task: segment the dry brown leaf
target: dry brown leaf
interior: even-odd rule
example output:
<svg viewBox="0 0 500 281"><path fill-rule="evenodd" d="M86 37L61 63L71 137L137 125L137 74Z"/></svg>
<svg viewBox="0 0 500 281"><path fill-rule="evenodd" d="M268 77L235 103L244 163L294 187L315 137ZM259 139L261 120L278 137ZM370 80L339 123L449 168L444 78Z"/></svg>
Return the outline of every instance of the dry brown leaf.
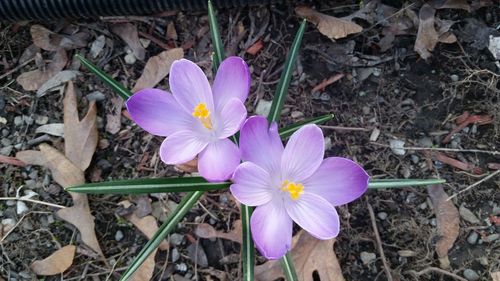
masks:
<svg viewBox="0 0 500 281"><path fill-rule="evenodd" d="M124 102L122 98L118 97L114 97L111 99L112 107L112 112L107 114L106 115L106 123L105 130L111 134L115 134L118 133L121 127L121 113Z"/></svg>
<svg viewBox="0 0 500 281"><path fill-rule="evenodd" d="M65 147L65 153L67 158L83 171L87 169L97 146L98 140L98 134L96 122L97 113L95 103L91 102L87 113L81 121L79 119L75 89L73 83L70 81L67 86L63 103L64 105L64 125Z"/></svg>
<svg viewBox="0 0 500 281"><path fill-rule="evenodd" d="M445 8L454 9L461 9L465 10L469 12L471 11L471 8L467 0L433 0L431 3L434 8L439 9L447 9Z"/></svg>
<svg viewBox="0 0 500 281"><path fill-rule="evenodd" d="M24 90L29 91L35 91L47 81L62 70L66 64L68 60L67 55L65 50L61 49L54 54L51 62L42 70L38 69L31 71L23 73L17 77L16 81L22 86Z"/></svg>
<svg viewBox="0 0 500 281"><path fill-rule="evenodd" d="M55 33L40 25L32 25L30 29L31 34L34 44L42 49L49 51L54 51L58 50L62 48L67 50L84 47L87 45L89 38L89 34L85 32L81 32L77 33L67 36Z"/></svg>
<svg viewBox="0 0 500 281"><path fill-rule="evenodd" d="M197 172L198 172L198 158L193 159L185 163L177 165L174 167L184 172L190 173Z"/></svg>
<svg viewBox="0 0 500 281"><path fill-rule="evenodd" d="M302 7L304 6L294 9L297 15L306 19L315 24L320 32L328 37L332 39L338 39L343 38L351 34L362 32L363 28L361 26L351 21L330 16L316 11L308 7Z"/></svg>
<svg viewBox="0 0 500 281"><path fill-rule="evenodd" d="M341 269L335 253L333 247L336 239L326 240L319 240L313 237L304 231L302 231L294 237L294 246L292 252L292 256L296 271L298 276L298 280L309 281L314 281L313 274L316 273L321 281L344 281ZM255 274L256 280L263 281L270 281L285 277L281 267L280 261L274 260L255 267Z"/></svg>
<svg viewBox="0 0 500 281"><path fill-rule="evenodd" d="M447 200L448 196L441 185L432 185L427 188L428 193L432 202L434 211L436 215L438 235L439 233L439 239L436 243L436 252L439 258L441 268L449 268L450 264L448 257L448 252L452 247L458 236L460 227L459 226L459 221L460 219L458 210L451 200Z"/></svg>
<svg viewBox="0 0 500 281"><path fill-rule="evenodd" d="M154 249L154 250L148 257L128 280L131 281L144 281L151 280L154 272L155 266L155 257L157 252L157 248Z"/></svg>
<svg viewBox="0 0 500 281"><path fill-rule="evenodd" d="M493 281L500 281L500 271L498 272L490 272L490 274L492 278Z"/></svg>
<svg viewBox="0 0 500 281"><path fill-rule="evenodd" d="M151 239L157 231L158 229L156 218L150 215L142 217L143 218L138 217L134 212L129 215L125 218L132 223L136 227L149 239ZM169 250L169 245L165 239L160 243L159 248L162 250ZM119 203L125 208L129 208L132 203L126 200Z"/></svg>
<svg viewBox="0 0 500 281"><path fill-rule="evenodd" d="M420 21L418 29L417 37L415 42L414 49L423 59L428 59L431 55L430 51L434 49L438 41L439 36L436 30L434 25L435 21L435 9L428 4L424 4L421 8L419 14L419 19Z"/></svg>
<svg viewBox="0 0 500 281"><path fill-rule="evenodd" d="M229 232L224 232L215 230L211 225L204 223L198 224L197 229L196 227L195 234L199 237L208 239L215 238L220 238L230 240L238 243L242 243L242 229L241 220L234 221L233 230Z"/></svg>
<svg viewBox="0 0 500 281"><path fill-rule="evenodd" d="M134 92L141 90L145 88L151 88L155 86L163 79L168 75L172 64L176 60L183 59L183 48L175 48L163 52L156 56L149 58L146 64L142 74L131 91Z"/></svg>
<svg viewBox="0 0 500 281"><path fill-rule="evenodd" d="M113 25L111 29L114 33L118 35L132 50L136 58L143 60L145 59L145 55L146 51L141 44L139 39L137 27L130 23L121 23Z"/></svg>
<svg viewBox="0 0 500 281"><path fill-rule="evenodd" d="M48 257L42 260L38 260L33 262L30 267L33 272L38 275L48 276L62 273L66 270L72 265L76 249L75 245L68 245L58 250L53 253Z"/></svg>

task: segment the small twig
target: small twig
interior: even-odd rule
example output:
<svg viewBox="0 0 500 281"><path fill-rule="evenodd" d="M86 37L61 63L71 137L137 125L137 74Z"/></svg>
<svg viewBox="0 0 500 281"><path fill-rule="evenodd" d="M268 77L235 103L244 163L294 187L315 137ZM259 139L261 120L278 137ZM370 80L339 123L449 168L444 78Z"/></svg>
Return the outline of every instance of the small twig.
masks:
<svg viewBox="0 0 500 281"><path fill-rule="evenodd" d="M0 80L17 71L34 60L34 57L24 62L11 70L0 76Z"/></svg>
<svg viewBox="0 0 500 281"><path fill-rule="evenodd" d="M436 151L457 152L465 152L478 153L482 153L496 155L500 155L500 151L490 151L486 150L470 149L462 149L442 148L437 148L431 147L427 148L423 147L404 147L401 149L410 150L432 150ZM392 148L391 147L390 145L374 142L370 142L370 144L388 148Z"/></svg>
<svg viewBox="0 0 500 281"><path fill-rule="evenodd" d="M29 212L23 215L19 220L8 232L3 235L3 237L0 237L0 244L4 244L3 243L8 236L19 226L26 216L30 215L31 214L48 214L48 212L44 212L34 211L33 212Z"/></svg>
<svg viewBox="0 0 500 281"><path fill-rule="evenodd" d="M46 202L32 199L19 197L18 198L14 197L0 197L0 201L9 201L13 200L29 202L33 203L38 204L44 205L61 209L67 208L64 206L60 205Z"/></svg>
<svg viewBox="0 0 500 281"><path fill-rule="evenodd" d="M172 48L168 46L169 45L165 43L158 39L152 35L141 31L138 31L139 35L145 38L150 40L154 43L158 45L160 47L166 50L172 49Z"/></svg>
<svg viewBox="0 0 500 281"><path fill-rule="evenodd" d="M492 173L480 180L464 189L453 195L448 197L446 200L447 201L448 201L454 198L460 194L465 192L486 181L494 177L498 174L500 173L500 170L498 170Z"/></svg>
<svg viewBox="0 0 500 281"><path fill-rule="evenodd" d="M390 269L386 260L386 258L382 247L382 243L378 230L374 213L373 209L371 205L372 204L367 203L368 208L372 224L372 226L375 236L379 253L381 257L386 275L388 281L393 281L392 275L391 274Z"/></svg>
<svg viewBox="0 0 500 281"><path fill-rule="evenodd" d="M418 277L422 275L426 274L430 272L434 272L449 276L450 277L454 278L461 281L466 281L468 280L457 275L442 269L435 267L429 267L417 272L417 271L412 270L408 271L408 272L417 276Z"/></svg>
<svg viewBox="0 0 500 281"><path fill-rule="evenodd" d="M366 128L356 127L350 127L336 126L320 125L318 126L325 129L329 129L343 131L361 131L370 132L371 130Z"/></svg>

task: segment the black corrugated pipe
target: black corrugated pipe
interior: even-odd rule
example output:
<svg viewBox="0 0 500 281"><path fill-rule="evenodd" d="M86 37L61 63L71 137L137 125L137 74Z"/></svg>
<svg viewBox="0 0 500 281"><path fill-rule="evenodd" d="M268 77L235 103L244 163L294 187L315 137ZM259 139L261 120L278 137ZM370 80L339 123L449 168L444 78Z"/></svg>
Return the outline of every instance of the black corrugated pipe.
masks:
<svg viewBox="0 0 500 281"><path fill-rule="evenodd" d="M10 21L12 22L24 20L51 20L69 18L93 18L102 16L150 15L169 10L201 10L206 9L207 4L207 0L0 0L0 21ZM272 2L268 0L212 0L214 5L219 8L228 8L249 5L261 4L264 2Z"/></svg>

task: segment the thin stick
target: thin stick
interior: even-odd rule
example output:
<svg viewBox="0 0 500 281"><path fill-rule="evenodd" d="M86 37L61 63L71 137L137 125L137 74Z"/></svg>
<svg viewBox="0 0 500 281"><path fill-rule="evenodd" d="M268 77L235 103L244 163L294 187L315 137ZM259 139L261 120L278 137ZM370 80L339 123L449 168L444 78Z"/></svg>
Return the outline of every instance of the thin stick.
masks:
<svg viewBox="0 0 500 281"><path fill-rule="evenodd" d="M382 242L379 234L377 226L373 209L371 205L372 204L367 203L370 216L372 224L372 226L375 236L377 243L378 250L381 257L386 275L388 281L393 281L393 279L388 265L386 259L382 246Z"/></svg>
<svg viewBox="0 0 500 281"><path fill-rule="evenodd" d="M38 204L44 205L61 209L67 208L64 206L60 205L46 202L32 199L19 197L20 198L12 197L0 197L0 201L8 201L13 200L29 202L33 203Z"/></svg>
<svg viewBox="0 0 500 281"><path fill-rule="evenodd" d="M372 130L370 130L365 128L357 127L349 127L337 126L319 125L319 127L326 129L338 130L351 131L364 131L368 132Z"/></svg>
<svg viewBox="0 0 500 281"><path fill-rule="evenodd" d="M17 71L21 68L28 64L35 59L34 57L24 62L11 70L4 74L0 76L0 80Z"/></svg>
<svg viewBox="0 0 500 281"><path fill-rule="evenodd" d="M418 276L426 274L430 272L436 272L451 277L460 281L466 281L468 280L457 275L442 269L435 267L429 267L417 272L413 270L407 271L417 276L418 278Z"/></svg>
<svg viewBox="0 0 500 281"><path fill-rule="evenodd" d="M432 150L436 151L455 152L465 152L478 153L482 153L496 155L500 155L500 151L490 151L486 150L470 149L462 149L442 148L435 148L431 147L427 148L423 147L404 147L401 149L412 150ZM389 145L375 142L371 142L369 143L378 146L389 148L391 148L391 146Z"/></svg>
<svg viewBox="0 0 500 281"><path fill-rule="evenodd" d="M494 177L498 174L500 173L500 170L498 170L494 172L480 180L464 189L459 191L459 192L447 198L446 201L448 201L454 198L460 194L465 192L486 181Z"/></svg>

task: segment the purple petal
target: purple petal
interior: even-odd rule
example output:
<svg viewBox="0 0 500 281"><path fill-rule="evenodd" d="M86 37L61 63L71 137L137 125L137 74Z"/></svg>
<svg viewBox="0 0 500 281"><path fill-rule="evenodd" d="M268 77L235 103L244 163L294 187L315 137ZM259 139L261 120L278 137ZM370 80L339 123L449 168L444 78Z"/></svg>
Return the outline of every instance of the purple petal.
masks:
<svg viewBox="0 0 500 281"><path fill-rule="evenodd" d="M236 144L235 144L228 139L222 139L215 142L209 143L207 147L199 154L198 168L200 175L209 181L223 181L230 178L240 162L240 152Z"/></svg>
<svg viewBox="0 0 500 281"><path fill-rule="evenodd" d="M251 81L249 68L246 63L242 58L233 56L226 59L222 62L218 69L212 88L215 106L216 109L221 110L230 99L235 98L239 99L243 104L248 96Z"/></svg>
<svg viewBox="0 0 500 281"><path fill-rule="evenodd" d="M309 193L310 192L319 195L328 201L334 206L346 204L360 197L367 189L369 177L362 167L356 163L348 159L339 157L331 157L323 160L323 162L313 175L304 181L303 184Z"/></svg>
<svg viewBox="0 0 500 281"><path fill-rule="evenodd" d="M251 219L251 230L253 239L256 247L262 255L269 259L278 259L282 257L291 249L292 233L293 226L292 219L289 217L280 200L273 200L264 205L257 207L253 213Z"/></svg>
<svg viewBox="0 0 500 281"><path fill-rule="evenodd" d="M338 215L334 207L327 201L321 197L311 193L305 192L296 201L289 198L286 198L285 205L287 213L299 226L307 231L316 238L325 240L333 238L337 236L339 232L340 224Z"/></svg>
<svg viewBox="0 0 500 281"><path fill-rule="evenodd" d="M278 131L276 123L274 123L269 127L267 119L261 116L254 116L247 119L240 131L240 148L243 160L252 162L263 168L271 175L278 175L280 170L281 157L284 149Z"/></svg>
<svg viewBox="0 0 500 281"><path fill-rule="evenodd" d="M189 131L181 131L173 134L167 137L163 142L160 148L160 156L162 161L167 164L180 164L185 163L195 158L197 154L201 152L207 145L207 142L201 139L191 132Z"/></svg>
<svg viewBox="0 0 500 281"><path fill-rule="evenodd" d="M222 129L220 133L219 138L226 138L233 135L238 131L245 120L247 113L246 109L243 103L239 99L233 98L225 104L220 116L222 123Z"/></svg>
<svg viewBox="0 0 500 281"><path fill-rule="evenodd" d="M306 125L301 128L292 135L285 148L281 161L282 179L296 182L300 182L314 173L320 165L323 159L324 151L324 140L322 131L318 126L310 124L312 125Z"/></svg>
<svg viewBox="0 0 500 281"><path fill-rule="evenodd" d="M194 126L195 119L180 108L176 101L170 93L157 89L144 89L137 92L131 97L126 102L127 109L134 121L142 128L153 135L164 136L170 135L178 131L186 130Z"/></svg>
<svg viewBox="0 0 500 281"><path fill-rule="evenodd" d="M233 183L230 188L232 194L238 201L246 205L253 206L259 206L267 203L272 199L271 180L270 175L262 168L251 162L246 162L239 165L235 171L232 179Z"/></svg>
<svg viewBox="0 0 500 281"><path fill-rule="evenodd" d="M211 113L214 108L213 103L213 99L211 89L208 81L202 69L192 62L185 59L175 61L172 65L170 72L169 85L174 97L187 113L191 114L196 106L200 103L204 103Z"/></svg>

